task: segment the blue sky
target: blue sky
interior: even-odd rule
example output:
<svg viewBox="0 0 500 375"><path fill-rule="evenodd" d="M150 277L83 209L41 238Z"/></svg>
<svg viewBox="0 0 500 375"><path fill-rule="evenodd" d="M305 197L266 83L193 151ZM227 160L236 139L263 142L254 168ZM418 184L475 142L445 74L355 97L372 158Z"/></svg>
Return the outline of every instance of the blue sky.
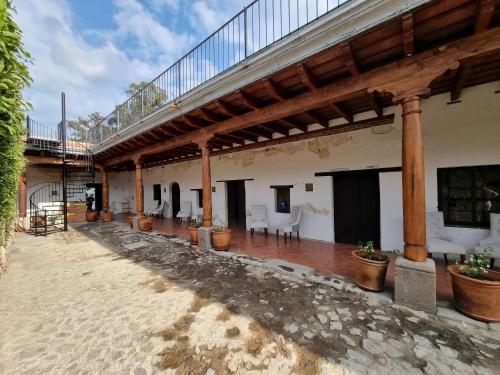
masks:
<svg viewBox="0 0 500 375"><path fill-rule="evenodd" d="M59 95L62 90L66 92L68 115L70 119L97 111L104 115L112 111L115 105L126 99L124 91L130 82L152 79L241 9L250 0L13 0L17 10L16 19L24 33L24 42L33 59L31 70L34 82L31 88L26 90L25 97L35 105L32 117L51 127L60 121Z"/></svg>

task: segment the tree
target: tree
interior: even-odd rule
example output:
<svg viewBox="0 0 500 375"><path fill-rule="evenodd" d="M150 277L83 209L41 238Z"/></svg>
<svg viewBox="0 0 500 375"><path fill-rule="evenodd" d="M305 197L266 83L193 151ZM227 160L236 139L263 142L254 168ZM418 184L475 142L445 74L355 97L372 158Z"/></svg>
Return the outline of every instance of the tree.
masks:
<svg viewBox="0 0 500 375"><path fill-rule="evenodd" d="M95 112L84 118L79 116L77 120L69 120L67 124L70 131L68 138L76 141L85 142L89 140L91 136L91 132L94 130L97 125L103 118L99 112Z"/></svg>
<svg viewBox="0 0 500 375"><path fill-rule="evenodd" d="M30 60L30 56L23 44L21 31L11 16L15 11L10 0L0 0L0 246L4 245L12 228L13 221L16 216L16 206L20 175L24 169L24 149L22 140L25 133L24 123L25 117L25 111L32 106L25 101L22 94L23 90L31 84L31 79L27 65Z"/></svg>
<svg viewBox="0 0 500 375"><path fill-rule="evenodd" d="M138 83L130 83L125 92L129 98L126 102L118 106L116 110L118 113L120 128L127 127L134 124L141 119L157 110L159 108L166 104L168 97L165 90L157 86L154 82L150 83L142 81Z"/></svg>

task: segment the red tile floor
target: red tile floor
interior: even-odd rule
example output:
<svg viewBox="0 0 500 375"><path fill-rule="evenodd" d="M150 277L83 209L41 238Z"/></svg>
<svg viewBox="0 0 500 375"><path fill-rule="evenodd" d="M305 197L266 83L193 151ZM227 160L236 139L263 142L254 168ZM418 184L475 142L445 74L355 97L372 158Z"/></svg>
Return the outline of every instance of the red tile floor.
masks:
<svg viewBox="0 0 500 375"><path fill-rule="evenodd" d="M266 258L280 259L314 268L321 271L341 275L352 279L354 275L352 264L351 252L357 247L353 245L341 244L335 244L321 241L301 239L299 243L295 236L285 244L283 236L277 239L276 235L270 233L268 237L257 231L252 237L249 231L239 228L232 229L231 247L230 251ZM452 301L452 295L451 280L443 260L439 257L436 261L437 283L437 298L441 300ZM172 219L153 218L153 229L157 231L175 235L179 237L189 239L188 225ZM390 263L386 280L386 288L392 291L394 280L394 258ZM127 222L127 215L115 215L116 221Z"/></svg>

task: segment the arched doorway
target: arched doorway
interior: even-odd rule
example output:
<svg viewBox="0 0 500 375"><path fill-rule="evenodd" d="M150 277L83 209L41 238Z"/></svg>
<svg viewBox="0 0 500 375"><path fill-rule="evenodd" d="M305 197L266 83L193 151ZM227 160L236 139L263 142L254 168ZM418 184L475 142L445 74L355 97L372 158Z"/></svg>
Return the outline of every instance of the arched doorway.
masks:
<svg viewBox="0 0 500 375"><path fill-rule="evenodd" d="M172 214L172 218L175 218L178 213L180 210L180 188L178 183L174 182L171 186L171 200Z"/></svg>

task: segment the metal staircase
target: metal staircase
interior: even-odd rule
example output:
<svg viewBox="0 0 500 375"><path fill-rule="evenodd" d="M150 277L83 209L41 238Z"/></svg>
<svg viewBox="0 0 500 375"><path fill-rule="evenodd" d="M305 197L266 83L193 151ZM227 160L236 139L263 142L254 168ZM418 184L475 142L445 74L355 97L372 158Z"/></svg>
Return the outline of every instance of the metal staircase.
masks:
<svg viewBox="0 0 500 375"><path fill-rule="evenodd" d="M85 195L87 184L94 183L95 173L95 167L93 155L84 142L80 142L74 135L68 135L65 120L58 124L57 130L45 127L28 117L27 122L27 147L30 151L59 159L61 176L58 181L53 181L44 183L31 193L29 200L30 208L30 229L35 236L41 234L46 235L52 232L67 229L67 203L68 199L79 197L85 199Z"/></svg>

